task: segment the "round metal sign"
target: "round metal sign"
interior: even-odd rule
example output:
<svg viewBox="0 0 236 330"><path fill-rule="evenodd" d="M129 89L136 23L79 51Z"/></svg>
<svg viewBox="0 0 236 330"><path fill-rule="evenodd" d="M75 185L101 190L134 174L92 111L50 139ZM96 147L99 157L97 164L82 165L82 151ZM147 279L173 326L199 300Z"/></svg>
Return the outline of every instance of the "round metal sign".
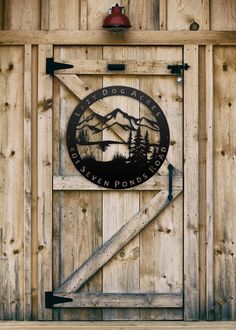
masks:
<svg viewBox="0 0 236 330"><path fill-rule="evenodd" d="M73 112L69 120L67 131L67 145L70 158L77 169L85 178L98 185L106 188L117 189L128 189L143 183L155 174L164 162L169 148L169 129L166 117L156 102L149 96L143 92L134 88L123 86L111 86L95 91L83 99ZM125 110L118 107L114 108L105 115L99 113L99 107L93 107L93 112L88 108L99 100L117 95L132 98L138 101L144 105L150 110L147 116L139 116L139 106L137 110L137 115L129 115Z"/></svg>

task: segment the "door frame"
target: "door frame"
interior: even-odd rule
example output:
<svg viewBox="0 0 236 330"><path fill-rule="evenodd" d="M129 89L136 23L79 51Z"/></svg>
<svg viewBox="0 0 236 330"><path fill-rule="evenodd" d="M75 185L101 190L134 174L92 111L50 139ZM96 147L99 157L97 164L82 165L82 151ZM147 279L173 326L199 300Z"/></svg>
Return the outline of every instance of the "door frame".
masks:
<svg viewBox="0 0 236 330"><path fill-rule="evenodd" d="M184 89L183 124L184 130L183 134L184 152L184 208L183 212L184 230L184 314L184 320L199 320L199 207L199 170L198 158L199 152L198 129L198 49L197 45L188 45L184 47L184 62L188 63L190 67L184 74ZM52 318L52 311L45 308L44 296L46 291L52 291L52 193L53 189L52 174L52 108L50 102L53 96L53 80L52 76L46 74L46 57L53 57L53 45L39 45L38 54L38 94L39 100L45 100L47 109L38 113L38 188L38 213L39 257L38 265L39 273L39 319L48 320Z"/></svg>

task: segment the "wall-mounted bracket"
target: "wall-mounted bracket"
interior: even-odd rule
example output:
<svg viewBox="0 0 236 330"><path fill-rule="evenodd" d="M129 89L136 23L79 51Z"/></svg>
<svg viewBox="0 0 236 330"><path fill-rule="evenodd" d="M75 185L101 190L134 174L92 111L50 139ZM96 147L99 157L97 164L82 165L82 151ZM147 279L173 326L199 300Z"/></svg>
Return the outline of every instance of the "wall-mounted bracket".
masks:
<svg viewBox="0 0 236 330"><path fill-rule="evenodd" d="M54 296L52 291L48 291L50 292L45 292L45 308L50 309L51 309L55 306L54 305L62 303L71 302L74 300L71 298L62 297Z"/></svg>
<svg viewBox="0 0 236 330"><path fill-rule="evenodd" d="M75 67L71 64L62 63L54 62L54 58L53 57L51 58L46 58L46 74L52 74L55 72L53 71L64 69L72 68Z"/></svg>
<svg viewBox="0 0 236 330"><path fill-rule="evenodd" d="M184 65L169 65L168 64L167 69L171 70L171 74L175 74L180 75L182 74L182 70L188 70L188 69L190 66L186 63L182 64Z"/></svg>

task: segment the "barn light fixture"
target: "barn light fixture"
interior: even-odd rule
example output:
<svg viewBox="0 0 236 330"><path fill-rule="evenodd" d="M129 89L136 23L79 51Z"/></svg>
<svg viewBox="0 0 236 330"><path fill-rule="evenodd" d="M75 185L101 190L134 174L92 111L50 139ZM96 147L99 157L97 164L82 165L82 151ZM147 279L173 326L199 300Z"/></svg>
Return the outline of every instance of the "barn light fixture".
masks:
<svg viewBox="0 0 236 330"><path fill-rule="evenodd" d="M109 31L116 33L121 33L127 31L131 26L129 19L125 14L125 12L124 7L120 7L118 3L115 3L117 4L110 9L109 10L109 14L104 20L103 25L102 27Z"/></svg>

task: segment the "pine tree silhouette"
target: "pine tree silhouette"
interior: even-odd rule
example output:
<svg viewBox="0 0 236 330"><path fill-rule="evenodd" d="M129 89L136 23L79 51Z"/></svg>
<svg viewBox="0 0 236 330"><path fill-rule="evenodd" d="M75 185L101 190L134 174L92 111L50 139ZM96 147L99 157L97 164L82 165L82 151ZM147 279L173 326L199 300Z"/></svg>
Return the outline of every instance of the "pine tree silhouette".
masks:
<svg viewBox="0 0 236 330"><path fill-rule="evenodd" d="M148 159L148 155L150 152L151 151L149 137L148 131L147 129L145 134L144 141L144 145L145 157L147 161Z"/></svg>
<svg viewBox="0 0 236 330"><path fill-rule="evenodd" d="M132 131L130 131L129 137L127 141L129 153L129 158L133 157L132 156L132 143L133 145L132 138Z"/></svg>
<svg viewBox="0 0 236 330"><path fill-rule="evenodd" d="M142 138L140 127L139 127L134 138L134 142L132 147L131 148L131 155L132 162L142 165L144 163L146 163L145 146L145 142L143 136Z"/></svg>

